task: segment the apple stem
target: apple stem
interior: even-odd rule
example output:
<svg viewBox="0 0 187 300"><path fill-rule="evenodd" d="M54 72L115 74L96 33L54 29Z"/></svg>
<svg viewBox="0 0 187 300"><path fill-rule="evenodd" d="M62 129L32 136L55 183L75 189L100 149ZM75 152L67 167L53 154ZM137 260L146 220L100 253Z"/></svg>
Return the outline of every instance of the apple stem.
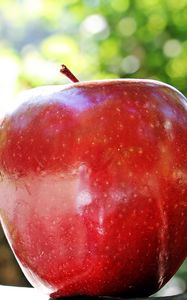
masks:
<svg viewBox="0 0 187 300"><path fill-rule="evenodd" d="M63 64L61 66L60 72L63 74L73 82L79 82L79 81L69 69Z"/></svg>

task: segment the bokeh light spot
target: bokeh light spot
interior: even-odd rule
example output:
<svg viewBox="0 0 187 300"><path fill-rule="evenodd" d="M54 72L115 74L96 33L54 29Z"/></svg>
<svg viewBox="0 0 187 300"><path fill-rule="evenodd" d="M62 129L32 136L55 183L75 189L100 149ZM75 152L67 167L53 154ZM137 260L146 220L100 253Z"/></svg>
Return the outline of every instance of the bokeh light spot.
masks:
<svg viewBox="0 0 187 300"><path fill-rule="evenodd" d="M178 40L174 39L169 39L171 40L167 40L164 45L163 50L164 54L168 57L175 57L179 55L181 51L182 47L181 48L181 44Z"/></svg>
<svg viewBox="0 0 187 300"><path fill-rule="evenodd" d="M114 0L110 2L111 7L116 11L121 12L122 12L126 11L129 7L130 3L129 0Z"/></svg>
<svg viewBox="0 0 187 300"><path fill-rule="evenodd" d="M122 60L121 67L121 69L126 73L131 74L136 72L140 67L140 62L139 58L133 55L130 55L126 57Z"/></svg>
<svg viewBox="0 0 187 300"><path fill-rule="evenodd" d="M102 34L102 35L105 39L109 34L109 29L108 24L104 16L98 14L94 14L87 17L85 19L82 23L80 27L81 33L90 35Z"/></svg>
<svg viewBox="0 0 187 300"><path fill-rule="evenodd" d="M163 31L167 24L166 19L167 18L165 18L161 15L154 14L149 17L148 26L149 30L153 32L158 32Z"/></svg>
<svg viewBox="0 0 187 300"><path fill-rule="evenodd" d="M166 67L166 71L169 77L172 78L182 78L186 76L187 76L187 61L180 58L175 58L171 60Z"/></svg>
<svg viewBox="0 0 187 300"><path fill-rule="evenodd" d="M120 33L124 36L130 36L135 32L137 27L135 19L131 17L126 17L122 19L121 19L118 25L118 29Z"/></svg>

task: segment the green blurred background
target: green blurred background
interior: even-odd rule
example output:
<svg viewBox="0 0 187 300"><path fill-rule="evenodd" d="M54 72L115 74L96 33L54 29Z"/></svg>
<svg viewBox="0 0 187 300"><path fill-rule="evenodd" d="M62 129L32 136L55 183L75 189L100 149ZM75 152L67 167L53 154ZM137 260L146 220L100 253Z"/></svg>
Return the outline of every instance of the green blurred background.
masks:
<svg viewBox="0 0 187 300"><path fill-rule="evenodd" d="M0 106L0 117L11 104L16 94L21 90L36 86L50 84L67 83L67 79L59 74L59 70L62 63L67 64L80 80L116 78L148 78L160 80L173 85L187 96L187 0L84 0L80 1L74 0L61 1L57 0L0 0ZM29 285L17 265L7 244L1 229L0 230L0 284L19 285ZM187 263L184 264L169 285L162 291L161 295L178 293L187 289Z"/></svg>

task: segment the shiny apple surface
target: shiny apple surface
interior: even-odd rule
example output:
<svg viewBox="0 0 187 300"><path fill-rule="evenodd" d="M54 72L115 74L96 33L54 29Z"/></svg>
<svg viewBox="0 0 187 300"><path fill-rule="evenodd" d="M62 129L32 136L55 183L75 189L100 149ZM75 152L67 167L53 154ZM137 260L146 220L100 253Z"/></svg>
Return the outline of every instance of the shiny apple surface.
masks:
<svg viewBox="0 0 187 300"><path fill-rule="evenodd" d="M58 86L41 87L24 93L17 108L5 116L0 129L0 216L5 233L23 271L33 286L41 288L52 297L78 295L108 295L147 296L161 288L177 270L187 255L187 102L185 97L176 90L167 85L158 82L146 80L112 80L104 81L77 83L66 87Z"/></svg>

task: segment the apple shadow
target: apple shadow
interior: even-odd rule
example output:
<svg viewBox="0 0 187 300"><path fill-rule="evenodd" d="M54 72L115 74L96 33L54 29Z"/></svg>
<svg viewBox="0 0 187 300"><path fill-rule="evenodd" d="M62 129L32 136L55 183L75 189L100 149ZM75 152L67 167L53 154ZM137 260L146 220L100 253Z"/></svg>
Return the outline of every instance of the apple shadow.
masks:
<svg viewBox="0 0 187 300"><path fill-rule="evenodd" d="M145 297L143 298L139 297L135 298L119 297L100 296L81 296L66 297L62 297L54 299L55 298L51 298L48 300L128 300L126 299L135 300L139 300L137 299L146 300L187 300L187 293L183 293L183 294L174 295L170 296L158 297Z"/></svg>

